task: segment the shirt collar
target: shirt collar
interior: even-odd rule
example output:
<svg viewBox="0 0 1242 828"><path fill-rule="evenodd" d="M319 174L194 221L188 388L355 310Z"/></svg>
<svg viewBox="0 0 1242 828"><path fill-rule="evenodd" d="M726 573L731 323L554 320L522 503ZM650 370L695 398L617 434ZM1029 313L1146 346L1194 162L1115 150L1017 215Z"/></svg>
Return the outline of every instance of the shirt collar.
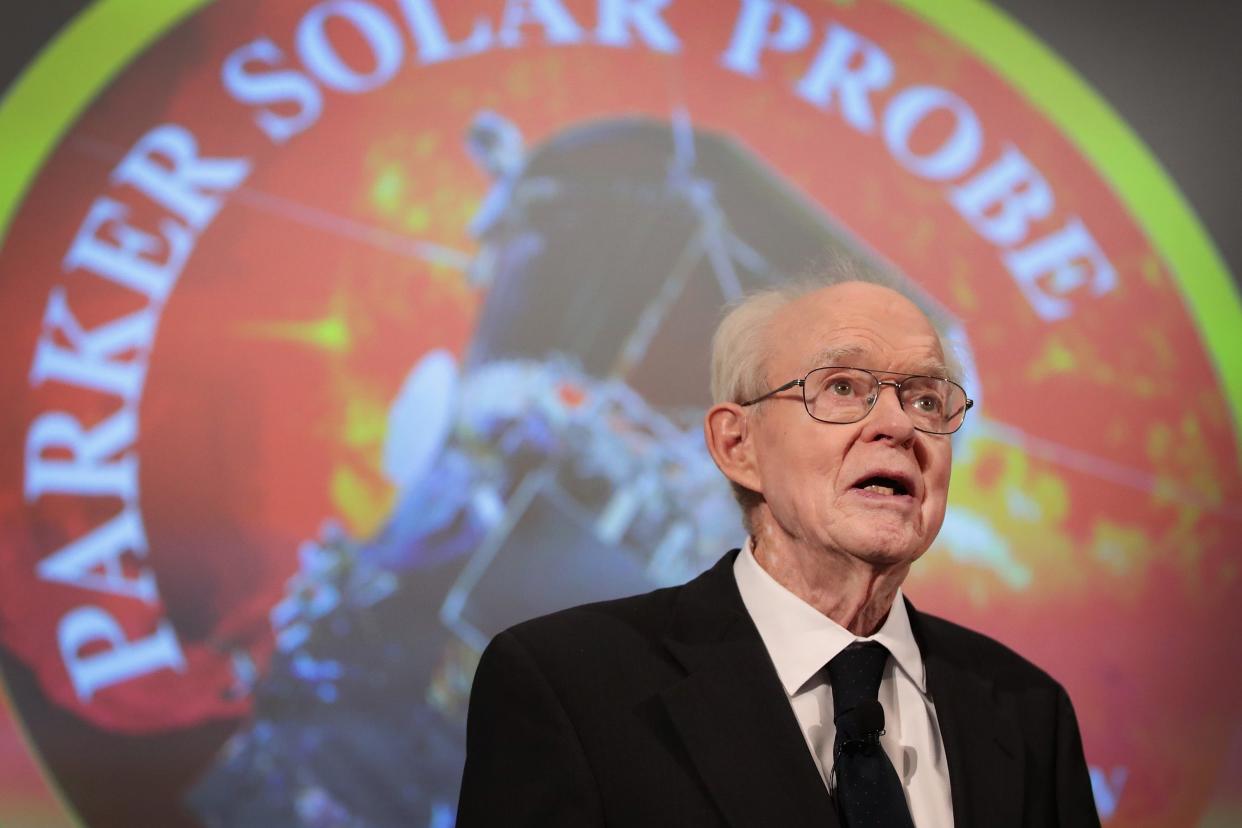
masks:
<svg viewBox="0 0 1242 828"><path fill-rule="evenodd" d="M830 660L854 641L877 641L888 649L898 667L922 693L926 693L924 667L920 651L914 638L902 593L898 590L891 609L883 625L874 635L865 638L856 636L817 610L780 584L758 564L753 555L749 537L734 564L734 574L744 604L758 630L786 692L792 697Z"/></svg>

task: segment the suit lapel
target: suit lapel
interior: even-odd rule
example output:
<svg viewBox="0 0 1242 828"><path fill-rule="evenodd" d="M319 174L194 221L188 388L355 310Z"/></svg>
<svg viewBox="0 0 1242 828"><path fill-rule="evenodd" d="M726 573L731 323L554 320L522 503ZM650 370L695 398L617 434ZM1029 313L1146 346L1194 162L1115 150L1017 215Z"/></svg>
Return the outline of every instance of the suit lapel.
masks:
<svg viewBox="0 0 1242 828"><path fill-rule="evenodd" d="M732 573L732 554L683 589L675 617L665 643L687 672L686 677L660 694L672 723L711 794L731 825L739 827L770 825L836 828L838 824L832 803L762 641L743 606Z"/></svg>
<svg viewBox="0 0 1242 828"><path fill-rule="evenodd" d="M924 657L928 690L933 702L948 764L955 824L956 828L972 826L1020 825L1022 821L1022 793L1023 761L1017 725L1010 712L999 706L986 672L969 668L912 606L908 604L912 626Z"/></svg>

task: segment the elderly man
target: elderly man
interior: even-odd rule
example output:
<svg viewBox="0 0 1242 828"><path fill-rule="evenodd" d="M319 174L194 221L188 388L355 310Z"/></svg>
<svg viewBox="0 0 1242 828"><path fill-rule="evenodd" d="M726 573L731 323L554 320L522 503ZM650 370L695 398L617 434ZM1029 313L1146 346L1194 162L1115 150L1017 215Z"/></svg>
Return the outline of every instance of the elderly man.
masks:
<svg viewBox="0 0 1242 828"><path fill-rule="evenodd" d="M899 591L910 567L932 544L944 517L951 466L951 437L971 404L955 377L938 332L912 301L886 287L859 281L818 288L786 288L755 295L736 307L720 325L713 346L713 406L705 416L708 451L737 490L750 536L746 545L685 586L566 611L517 626L497 636L480 661L471 702L458 828L485 826L878 826L1098 826L1075 716L1064 690L1048 675L991 639L915 610Z"/></svg>

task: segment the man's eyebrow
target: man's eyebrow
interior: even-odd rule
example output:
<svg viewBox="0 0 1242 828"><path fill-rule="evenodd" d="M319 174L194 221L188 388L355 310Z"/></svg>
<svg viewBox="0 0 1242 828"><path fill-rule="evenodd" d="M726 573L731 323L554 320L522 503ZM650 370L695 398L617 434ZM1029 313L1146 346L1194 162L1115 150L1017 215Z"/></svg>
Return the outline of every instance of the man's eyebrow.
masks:
<svg viewBox="0 0 1242 828"><path fill-rule="evenodd" d="M828 366L853 365L857 360L863 358L865 354L863 349L857 346L837 346L820 351L813 359L809 369L817 367Z"/></svg>
<svg viewBox="0 0 1242 828"><path fill-rule="evenodd" d="M914 366L911 373L943 378L949 378L949 373L948 368L944 362L940 360L926 360L918 363Z"/></svg>

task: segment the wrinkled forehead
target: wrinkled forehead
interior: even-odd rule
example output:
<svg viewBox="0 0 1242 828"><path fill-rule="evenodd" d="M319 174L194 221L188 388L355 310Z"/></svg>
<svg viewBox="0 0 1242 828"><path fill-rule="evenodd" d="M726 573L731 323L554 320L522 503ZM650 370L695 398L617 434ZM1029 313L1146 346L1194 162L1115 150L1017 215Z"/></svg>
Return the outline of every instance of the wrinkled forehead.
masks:
<svg viewBox="0 0 1242 828"><path fill-rule="evenodd" d="M902 373L947 376L948 371L939 336L926 316L907 298L890 289L872 285L838 285L809 295L792 303L775 319L769 333L774 339L769 367L781 371L808 371L826 365L847 366Z"/></svg>
<svg viewBox="0 0 1242 828"><path fill-rule="evenodd" d="M940 351L938 340L934 337L930 343L930 348L921 353L922 347L903 354L886 354L858 343L834 345L823 348L803 361L802 366L806 371L825 366L841 366L862 368L878 371L891 371L909 374L922 374L939 377L948 377L948 369Z"/></svg>

